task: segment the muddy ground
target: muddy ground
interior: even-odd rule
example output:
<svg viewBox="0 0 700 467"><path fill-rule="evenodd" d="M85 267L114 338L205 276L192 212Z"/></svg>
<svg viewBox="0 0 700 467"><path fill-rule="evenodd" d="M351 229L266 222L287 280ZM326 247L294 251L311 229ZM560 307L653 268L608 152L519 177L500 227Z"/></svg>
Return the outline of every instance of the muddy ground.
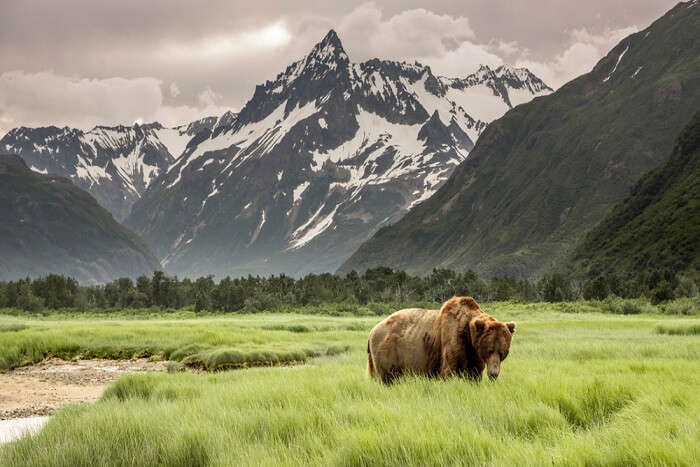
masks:
<svg viewBox="0 0 700 467"><path fill-rule="evenodd" d="M19 368L4 374L0 373L0 420L6 420L32 416L49 415L59 407L68 403L86 403L93 402L99 398L107 384L125 373L147 371L165 371L165 362L150 362L145 359L114 361L116 360L88 360L66 361L55 359L50 359L35 365Z"/></svg>

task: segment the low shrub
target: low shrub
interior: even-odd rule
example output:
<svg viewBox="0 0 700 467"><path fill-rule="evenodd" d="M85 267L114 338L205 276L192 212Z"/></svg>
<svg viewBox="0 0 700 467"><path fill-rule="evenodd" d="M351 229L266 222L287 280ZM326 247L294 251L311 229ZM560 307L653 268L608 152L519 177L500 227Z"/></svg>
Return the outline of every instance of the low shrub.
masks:
<svg viewBox="0 0 700 467"><path fill-rule="evenodd" d="M614 314L628 315L639 314L648 314L659 313L659 309L653 305L641 299L622 299L618 297L609 297L604 300L597 303L602 312Z"/></svg>
<svg viewBox="0 0 700 467"><path fill-rule="evenodd" d="M674 315L700 315L700 297L695 297L693 298L683 298L674 300L663 305L662 309L665 314Z"/></svg>

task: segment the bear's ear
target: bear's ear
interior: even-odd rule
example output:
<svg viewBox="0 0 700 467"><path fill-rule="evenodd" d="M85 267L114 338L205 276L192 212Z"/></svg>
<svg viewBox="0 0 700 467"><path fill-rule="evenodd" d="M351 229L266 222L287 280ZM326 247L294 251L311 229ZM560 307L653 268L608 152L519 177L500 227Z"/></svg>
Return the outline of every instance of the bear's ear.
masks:
<svg viewBox="0 0 700 467"><path fill-rule="evenodd" d="M452 297L452 298L448 300L442 305L441 309L441 313L448 314L453 314L457 312L459 308L459 301L457 297Z"/></svg>
<svg viewBox="0 0 700 467"><path fill-rule="evenodd" d="M512 335L514 333L516 324L515 322L507 322L506 325Z"/></svg>
<svg viewBox="0 0 700 467"><path fill-rule="evenodd" d="M476 310L480 309L480 308L476 301L471 297L462 297L460 301L462 305L467 307L472 310Z"/></svg>
<svg viewBox="0 0 700 467"><path fill-rule="evenodd" d="M486 328L486 322L484 319L478 318L473 321L475 333L479 334L483 333Z"/></svg>

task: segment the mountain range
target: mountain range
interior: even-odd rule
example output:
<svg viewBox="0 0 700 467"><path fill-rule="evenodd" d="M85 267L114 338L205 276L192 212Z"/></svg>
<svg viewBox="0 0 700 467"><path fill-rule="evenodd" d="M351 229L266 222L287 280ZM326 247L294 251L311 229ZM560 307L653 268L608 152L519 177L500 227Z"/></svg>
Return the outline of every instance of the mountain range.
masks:
<svg viewBox="0 0 700 467"><path fill-rule="evenodd" d="M334 270L379 227L395 222L409 209L431 196L445 181L453 169L466 158L486 125L513 107L553 90L526 69L482 66L466 78L437 77L428 66L375 59L360 63L351 62L336 33L331 30L304 58L290 65L274 79L256 87L254 94L238 114L230 112L169 129L158 123L110 127L98 126L89 131L54 127L13 129L0 140L0 149L20 155L33 171L64 176L89 192L118 219L143 236L168 271L182 275L269 273L299 274Z"/></svg>
<svg viewBox="0 0 700 467"><path fill-rule="evenodd" d="M39 174L29 169L22 159L14 155L0 155L0 252L0 280L34 277L51 273L65 274L88 284L101 283L121 277L133 277L143 274L149 274L160 265L144 242L134 233L121 225L85 191L77 187L68 179L63 177Z"/></svg>
<svg viewBox="0 0 700 467"><path fill-rule="evenodd" d="M331 30L306 56L288 67L274 79L256 87L251 100L232 118L197 136L169 169L151 183L125 222L149 242L167 270L184 275L227 275L285 273L294 275L335 270L375 229L398 220L408 209L435 193L456 166L465 159L486 123L523 101L552 91L539 79L525 69L481 67L465 79L449 79L436 76L428 66L373 59L362 63L352 63L335 32Z"/></svg>
<svg viewBox="0 0 700 467"><path fill-rule="evenodd" d="M647 28L623 39L587 73L566 84L553 93L516 107L487 126L468 158L455 169L449 179L431 198L416 206L398 222L383 227L340 268L340 273L383 265L424 273L435 267L471 269L484 276L505 275L528 277L542 275L567 256L588 231L603 219L615 205L629 195L630 189L644 173L658 166L672 150L676 136L700 107L700 10L696 1L679 4Z"/></svg>

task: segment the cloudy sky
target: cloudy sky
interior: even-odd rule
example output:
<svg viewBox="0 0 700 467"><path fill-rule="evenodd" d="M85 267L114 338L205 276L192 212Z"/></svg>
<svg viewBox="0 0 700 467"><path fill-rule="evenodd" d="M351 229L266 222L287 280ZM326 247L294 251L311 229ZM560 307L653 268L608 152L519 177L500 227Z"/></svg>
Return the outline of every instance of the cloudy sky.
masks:
<svg viewBox="0 0 700 467"><path fill-rule="evenodd" d="M375 57L422 62L444 76L465 76L482 64L497 65L503 63L528 67L554 88L589 69L624 36L644 28L677 3L671 0L462 0L315 1L226 0L195 2L188 0L127 0L106 2L90 0L3 0L0 22L0 135L15 126L65 125L89 128L97 124L115 124L157 120L172 125L242 107L258 84L272 78L288 64L302 57L332 28L337 31L350 58L356 62Z"/></svg>

